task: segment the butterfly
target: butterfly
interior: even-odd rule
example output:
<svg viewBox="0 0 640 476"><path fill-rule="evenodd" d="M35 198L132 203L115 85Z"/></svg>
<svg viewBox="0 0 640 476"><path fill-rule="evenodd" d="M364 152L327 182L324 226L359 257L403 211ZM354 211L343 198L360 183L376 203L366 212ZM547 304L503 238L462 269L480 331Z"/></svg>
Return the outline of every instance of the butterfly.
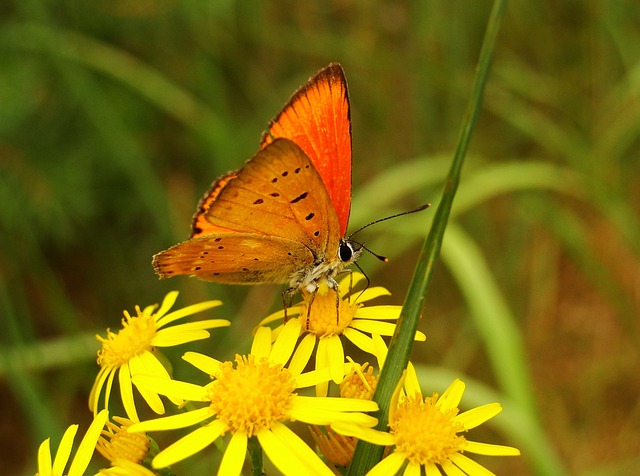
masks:
<svg viewBox="0 0 640 476"><path fill-rule="evenodd" d="M338 289L335 277L358 259L363 249L346 236L351 204L351 134L350 107L346 80L341 64L333 63L321 70L296 91L281 111L269 124L268 130L263 134L259 151L243 168L219 178L201 200L193 219L191 235L189 239L155 255L152 260L155 271L162 279L178 275L192 275L204 280L230 284L253 284L268 283L289 284L283 294L303 290L314 294L323 281L331 288Z"/></svg>

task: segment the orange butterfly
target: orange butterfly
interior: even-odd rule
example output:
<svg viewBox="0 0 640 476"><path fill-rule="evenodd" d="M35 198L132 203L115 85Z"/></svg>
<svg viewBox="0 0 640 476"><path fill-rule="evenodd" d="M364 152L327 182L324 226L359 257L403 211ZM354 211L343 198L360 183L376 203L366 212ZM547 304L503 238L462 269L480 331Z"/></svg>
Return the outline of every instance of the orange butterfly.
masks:
<svg viewBox="0 0 640 476"><path fill-rule="evenodd" d="M294 95L270 124L261 141L261 150L241 169L219 178L201 201L193 221L191 238L155 255L152 264L161 279L177 275L192 275L204 280L233 284L289 283L289 293L302 289L314 294L322 281L326 281L330 288L336 289L335 277L347 266L357 260L362 249L346 237L351 201L351 130L349 101L346 81L342 67L334 62L307 81Z"/></svg>

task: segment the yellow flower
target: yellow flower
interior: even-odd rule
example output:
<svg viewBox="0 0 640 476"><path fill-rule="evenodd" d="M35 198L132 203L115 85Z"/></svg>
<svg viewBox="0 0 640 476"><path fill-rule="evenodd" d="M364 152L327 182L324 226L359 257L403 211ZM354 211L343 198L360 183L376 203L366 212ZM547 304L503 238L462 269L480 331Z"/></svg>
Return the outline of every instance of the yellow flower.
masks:
<svg viewBox="0 0 640 476"><path fill-rule="evenodd" d="M371 335L393 336L396 324L383 321L398 320L402 306L391 305L363 306L363 303L382 296L390 295L389 291L381 287L371 287L364 290L352 292L352 288L366 278L360 273L352 273L339 281L339 300L334 292L323 286L314 294L303 293L304 298L303 302L287 310L287 317L297 316L302 323L302 327L307 333L300 343L298 351L304 354L311 354L317 342L315 369L329 368L332 380L337 384L343 381L345 353L340 337L342 335L365 352L375 355L376 349ZM259 325L265 325L284 318L284 309L267 317ZM318 396L326 396L328 389L328 382L315 387ZM417 331L415 339L422 342L427 338L423 333ZM274 334L278 334L281 327L276 328Z"/></svg>
<svg viewBox="0 0 640 476"><path fill-rule="evenodd" d="M337 467L348 467L352 460L357 442L357 438L339 434L332 430L330 426L321 427L317 426L310 426L309 430L318 447L327 460ZM378 376L373 375L373 368L366 363L361 366L355 364L349 373L340 384L340 396L344 398L360 398L371 400L377 384Z"/></svg>
<svg viewBox="0 0 640 476"><path fill-rule="evenodd" d="M405 475L420 474L423 466L427 476L454 475L466 474L473 475L492 475L490 471L463 454L465 452L496 456L515 456L521 453L514 447L474 442L469 440L462 434L492 418L501 411L501 406L497 403L488 404L460 413L458 407L464 392L465 384L457 378L442 395L423 398L415 372L409 370L406 374L403 393L400 385L394 396L390 411L388 433L343 423L332 424L331 428L338 433L350 436L383 446L393 446L393 451L369 471L368 476L380 476L397 473L406 461Z"/></svg>
<svg viewBox="0 0 640 476"><path fill-rule="evenodd" d="M154 313L157 306L149 306L142 310L136 305L136 316L131 316L126 310L122 322L123 328L116 334L107 329L107 338L96 336L102 344L102 348L98 351L98 363L101 368L96 378L89 397L89 407L96 415L99 409L99 399L105 384L104 408L108 408L109 400L114 378L118 374L121 397L127 416L134 421L139 421L134 401L131 376L137 373L151 374L170 380L169 374L156 354L158 347L169 347L209 337L208 329L230 325L230 321L219 319L204 320L166 327L178 319L219 306L221 301L208 301L193 305L168 313L177 299L178 291L167 294L158 310ZM158 394L147 390L138 389L149 406L158 414L164 414L164 406Z"/></svg>
<svg viewBox="0 0 640 476"><path fill-rule="evenodd" d="M108 414L107 410L103 410L95 416L93 421L82 440L67 472L65 472L65 468L68 464L72 449L74 439L78 429L78 425L71 425L65 432L56 453L53 464L50 449L50 438L48 438L40 445L38 453L38 471L36 476L83 476L93 454L100 433L108 418Z"/></svg>
<svg viewBox="0 0 640 476"><path fill-rule="evenodd" d="M153 460L154 468L162 468L184 459L204 449L221 436L230 432L231 436L218 471L219 475L239 475L245 459L249 438L255 437L271 462L284 474L333 475L331 471L307 444L284 424L288 421L299 421L311 424L326 425L336 421L349 422L356 425L372 426L377 419L360 412L375 411L378 405L367 400L301 396L296 393L297 389L308 387L329 379L328 369L301 373L308 361L292 355L300 330L300 321L290 319L272 344L271 328L260 327L255 334L250 356L236 356L235 362L221 362L205 355L188 352L183 358L212 377L213 381L204 386L178 381L164 381L154 377L137 376L133 378L137 383L160 393L184 400L206 402L207 406L181 414L138 423L130 427L129 431L152 431L173 429L199 425L195 430L159 453Z"/></svg>
<svg viewBox="0 0 640 476"><path fill-rule="evenodd" d="M102 469L99 474L114 475L145 476L152 476L155 474L140 463L146 460L150 452L151 442L145 433L131 433L126 430L135 422L128 419L115 416L113 420L120 425L117 425L111 422L107 422L107 429L103 430L96 446L99 452L111 463L112 467L108 469Z"/></svg>

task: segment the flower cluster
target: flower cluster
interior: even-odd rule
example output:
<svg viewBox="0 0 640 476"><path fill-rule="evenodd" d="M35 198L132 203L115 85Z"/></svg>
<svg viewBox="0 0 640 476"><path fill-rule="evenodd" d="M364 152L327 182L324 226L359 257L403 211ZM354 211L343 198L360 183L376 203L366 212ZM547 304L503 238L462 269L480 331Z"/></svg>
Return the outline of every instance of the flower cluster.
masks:
<svg viewBox="0 0 640 476"><path fill-rule="evenodd" d="M388 355L384 337L393 335L401 307L388 305L369 306L369 301L390 294L383 288L375 287L354 291L364 278L356 272L340 282L336 290L321 287L314 296L304 295L300 303L265 318L255 329L251 348L227 362L192 350L182 354L185 361L203 374L197 382L176 379L160 349L210 338L209 330L231 324L220 318L179 323L175 322L221 305L220 301L209 301L172 311L178 293L168 293L160 307L137 308L134 315L125 312L121 330L97 338L103 344L98 353L99 371L88 401L95 418L71 461L71 447L78 425L72 425L65 434L52 463L48 439L41 445L38 457L38 475L83 475L96 448L111 466L100 470L100 474L146 476L167 473L165 468L216 447L221 453L216 474L238 476L249 459L254 470L262 471L263 454L281 474L333 475L336 470L349 466L359 440L386 447L384 458L367 473L373 475L395 474L404 467L404 474L420 474L421 468L428 474L492 474L463 453L491 455L518 455L516 448L475 442L467 439L467 432L501 412L497 402L461 412L459 408L465 385L456 379L442 395L423 396L412 364L394 392L387 428L376 429L378 407L373 399L379 373ZM160 449L150 434L181 430L174 442ZM369 354L376 365L356 363L350 355ZM146 401L145 413L154 412L160 417L143 418L135 400ZM109 420L109 410L121 405L127 417L114 416ZM316 450L296 430L307 428ZM120 398L114 400L112 391L116 375ZM425 335L417 332L414 341L425 341ZM171 403L167 417L164 398ZM306 427L292 426L293 422L305 423Z"/></svg>

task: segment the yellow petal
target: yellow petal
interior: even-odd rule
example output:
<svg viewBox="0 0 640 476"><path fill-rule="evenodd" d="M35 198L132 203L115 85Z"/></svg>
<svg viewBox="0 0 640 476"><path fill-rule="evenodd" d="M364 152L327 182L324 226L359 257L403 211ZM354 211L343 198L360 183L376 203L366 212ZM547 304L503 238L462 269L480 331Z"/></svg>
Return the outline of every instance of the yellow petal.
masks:
<svg viewBox="0 0 640 476"><path fill-rule="evenodd" d="M106 367L102 367L97 375L89 396L89 408L94 414L94 415L98 413L98 405L101 392L105 382L111 372L111 369Z"/></svg>
<svg viewBox="0 0 640 476"><path fill-rule="evenodd" d="M323 368L323 369L306 372L296 376L296 388L305 388L323 383L327 383L330 379L330 374L328 368Z"/></svg>
<svg viewBox="0 0 640 476"><path fill-rule="evenodd" d="M308 332L299 343L294 353L288 368L292 375L297 376L301 374L308 363L313 351L317 339L315 335Z"/></svg>
<svg viewBox="0 0 640 476"><path fill-rule="evenodd" d="M162 451L153 459L152 464L154 468L163 468L169 466L174 463L185 459L195 454L208 446L219 437L223 430L225 425L213 423L197 429L177 441Z"/></svg>
<svg viewBox="0 0 640 476"><path fill-rule="evenodd" d="M285 475L300 475L300 474L333 476L333 474L320 459L320 458L312 452L308 459L303 459L299 458L296 452L291 446L296 447L300 438L291 431L285 435L283 431L278 435L274 434L271 430L265 430L260 432L256 435L266 455L276 468ZM281 424L277 424L273 427L285 427Z"/></svg>
<svg viewBox="0 0 640 476"><path fill-rule="evenodd" d="M375 428L366 427L352 423L342 422L331 423L331 428L337 433L347 436L351 436L364 441L381 446L391 446L395 444L395 437L388 433L373 429Z"/></svg>
<svg viewBox="0 0 640 476"><path fill-rule="evenodd" d="M221 363L220 361L209 356L200 353L194 352L186 352L182 358L203 372L211 376L219 372Z"/></svg>
<svg viewBox="0 0 640 476"><path fill-rule="evenodd" d="M425 465L425 470L426 476L442 476L442 474L439 469L434 463L430 462Z"/></svg>
<svg viewBox="0 0 640 476"><path fill-rule="evenodd" d="M128 417L130 419L137 422L139 419L134 401L129 362L121 367L118 373L118 377L122 402Z"/></svg>
<svg viewBox="0 0 640 476"><path fill-rule="evenodd" d="M247 451L247 443L248 439L246 433L236 432L232 435L230 442L226 449L218 471L218 476L231 476L240 475L243 467Z"/></svg>
<svg viewBox="0 0 640 476"><path fill-rule="evenodd" d="M440 397L436 402L436 406L439 406L443 412L458 407L465 389L465 384L459 379L455 379Z"/></svg>
<svg viewBox="0 0 640 476"><path fill-rule="evenodd" d="M409 362L406 370L406 374L404 382L404 387L407 395L411 396L418 395L422 398L422 394L415 368L411 362Z"/></svg>
<svg viewBox="0 0 640 476"><path fill-rule="evenodd" d="M344 350L339 335L332 335L332 336L320 338L321 340L326 339L328 340L326 349L331 377L335 384L339 384L344 378L344 364L345 360L344 355Z"/></svg>
<svg viewBox="0 0 640 476"><path fill-rule="evenodd" d="M421 474L421 466L418 462L409 461L409 462L403 474L403 476L420 476Z"/></svg>
<svg viewBox="0 0 640 476"><path fill-rule="evenodd" d="M472 429L492 418L501 412L502 408L499 403L490 403L469 410L460 414L453 418L453 421L461 423L465 429Z"/></svg>
<svg viewBox="0 0 640 476"><path fill-rule="evenodd" d="M373 319L378 320L382 319L387 320L396 320L399 318L402 307L397 305L379 305L377 306L363 306L356 311L355 316L358 319Z"/></svg>
<svg viewBox="0 0 640 476"><path fill-rule="evenodd" d="M79 425L75 424L70 426L65 432L56 452L52 468L52 475L60 475L64 474L64 469L69 459L72 449L74 439L78 429Z"/></svg>
<svg viewBox="0 0 640 476"><path fill-rule="evenodd" d="M271 351L271 336L272 332L270 328L266 327L259 327L255 332L254 338L252 343L251 354L257 358L268 358Z"/></svg>
<svg viewBox="0 0 640 476"><path fill-rule="evenodd" d="M43 441L39 447L38 452L38 476L51 476L52 472L51 473L52 465L50 447L50 438L48 438Z"/></svg>
<svg viewBox="0 0 640 476"><path fill-rule="evenodd" d="M132 358L130 362L130 366L132 375L140 374L151 375L168 380L170 379L168 372L151 352L146 352ZM145 387L136 387L151 409L158 414L164 414L164 404L156 392Z"/></svg>
<svg viewBox="0 0 640 476"><path fill-rule="evenodd" d="M491 456L520 456L520 451L516 448L508 446L499 445L476 442L467 440L467 444L464 448L464 451L476 454L479 454Z"/></svg>
<svg viewBox="0 0 640 476"><path fill-rule="evenodd" d="M450 458L453 464L461 469L460 474L463 475L469 474L475 476L495 476L493 472L490 471L486 468L478 463L463 455L459 453L454 453Z"/></svg>
<svg viewBox="0 0 640 476"><path fill-rule="evenodd" d="M284 366L290 358L292 354L300 334L301 325L299 319L290 319L285 325L282 331L274 343L269 358L270 361Z"/></svg>
<svg viewBox="0 0 640 476"><path fill-rule="evenodd" d="M377 321L365 319L356 319L351 322L350 327L372 334L377 334L387 336L391 336L395 332L396 324L387 322Z"/></svg>
<svg viewBox="0 0 640 476"><path fill-rule="evenodd" d="M444 474L448 476L467 476L467 474L472 474L470 475L476 476L476 473L467 473L463 471L454 464L449 460L446 460L441 464Z"/></svg>
<svg viewBox="0 0 640 476"><path fill-rule="evenodd" d="M160 317L167 313L175 303L179 294L179 291L170 291L165 297L161 305L156 314L156 316ZM147 312L149 307L145 308L145 313L149 314L152 312Z"/></svg>
<svg viewBox="0 0 640 476"><path fill-rule="evenodd" d="M363 303L374 299L383 296L388 296L392 294L386 289L382 287L378 286L373 286L375 287L370 287L363 291L358 293L354 293L356 297L357 303Z"/></svg>
<svg viewBox="0 0 640 476"><path fill-rule="evenodd" d="M177 310L163 316L159 313L158 313L161 317L155 319L159 327L163 327L170 323L183 318L221 305L223 303L218 300L213 300L211 301L207 301L191 305Z"/></svg>
<svg viewBox="0 0 640 476"><path fill-rule="evenodd" d="M404 456L401 455L396 452L394 452L382 460L371 469L367 474L367 476L382 476L395 475L398 471L402 465L405 460Z"/></svg>
<svg viewBox="0 0 640 476"><path fill-rule="evenodd" d="M205 388L191 383L168 379L150 375L138 374L132 379L137 387L141 388L145 388L160 394L183 400L194 401L208 401Z"/></svg>
<svg viewBox="0 0 640 476"><path fill-rule="evenodd" d="M346 338L359 348L365 352L370 354L374 354L374 348L372 339L361 332L354 329L350 327L344 328L343 334Z"/></svg>
<svg viewBox="0 0 640 476"><path fill-rule="evenodd" d="M131 425L127 431L132 432L145 432L170 430L182 428L198 424L207 419L213 416L209 407L202 408L175 415L153 419ZM217 427L221 425L220 433L225 429L225 425L218 420L215 420L206 426Z"/></svg>
<svg viewBox="0 0 640 476"><path fill-rule="evenodd" d="M108 411L105 409L100 412L94 419L82 440L77 450L72 463L69 469L68 476L81 476L84 474L94 452L96 444L108 418Z"/></svg>

